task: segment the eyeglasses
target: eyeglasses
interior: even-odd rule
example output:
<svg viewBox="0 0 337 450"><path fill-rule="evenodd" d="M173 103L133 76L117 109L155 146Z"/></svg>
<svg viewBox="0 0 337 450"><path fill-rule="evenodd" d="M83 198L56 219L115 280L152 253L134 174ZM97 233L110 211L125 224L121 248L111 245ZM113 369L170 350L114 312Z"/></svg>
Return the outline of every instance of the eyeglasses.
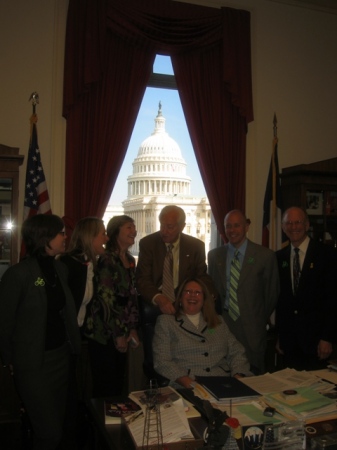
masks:
<svg viewBox="0 0 337 450"><path fill-rule="evenodd" d="M301 225L305 223L305 221L303 220L299 220L295 221L287 221L282 223L287 226L297 225Z"/></svg>
<svg viewBox="0 0 337 450"><path fill-rule="evenodd" d="M184 293L187 295L193 295L197 296L197 297L202 295L203 293L202 291L194 290L186 289L188 290L184 290Z"/></svg>

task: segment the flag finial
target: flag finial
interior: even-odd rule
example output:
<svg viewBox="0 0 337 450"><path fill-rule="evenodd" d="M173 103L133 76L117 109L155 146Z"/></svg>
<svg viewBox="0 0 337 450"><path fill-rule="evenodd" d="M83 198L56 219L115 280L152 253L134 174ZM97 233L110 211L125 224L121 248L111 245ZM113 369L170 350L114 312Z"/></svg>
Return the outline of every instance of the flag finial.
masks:
<svg viewBox="0 0 337 450"><path fill-rule="evenodd" d="M30 96L29 101L33 102L32 103L33 109L33 113L34 115L36 111L36 104L39 104L39 95L35 90Z"/></svg>

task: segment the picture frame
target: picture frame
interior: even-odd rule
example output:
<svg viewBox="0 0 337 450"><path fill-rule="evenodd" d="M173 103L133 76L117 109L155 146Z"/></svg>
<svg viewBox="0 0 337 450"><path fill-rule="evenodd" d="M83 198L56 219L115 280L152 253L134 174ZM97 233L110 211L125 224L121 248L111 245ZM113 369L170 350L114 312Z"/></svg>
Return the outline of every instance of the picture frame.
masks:
<svg viewBox="0 0 337 450"><path fill-rule="evenodd" d="M337 191L330 191L328 194L327 202L329 206L329 213L335 215L337 215Z"/></svg>
<svg viewBox="0 0 337 450"><path fill-rule="evenodd" d="M307 191L306 194L306 211L308 215L322 215L323 213L323 192L317 191Z"/></svg>

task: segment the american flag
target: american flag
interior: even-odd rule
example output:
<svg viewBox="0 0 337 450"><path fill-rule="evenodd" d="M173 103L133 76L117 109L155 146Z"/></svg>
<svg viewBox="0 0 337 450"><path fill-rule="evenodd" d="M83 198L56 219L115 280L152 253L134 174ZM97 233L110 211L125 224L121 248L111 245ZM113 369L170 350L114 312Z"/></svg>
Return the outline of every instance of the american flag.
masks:
<svg viewBox="0 0 337 450"><path fill-rule="evenodd" d="M37 136L37 129L36 125L37 121L37 115L33 113L30 119L31 127L31 134L28 154L26 175L24 209L24 220L27 218L37 214L52 214L45 177L42 165Z"/></svg>

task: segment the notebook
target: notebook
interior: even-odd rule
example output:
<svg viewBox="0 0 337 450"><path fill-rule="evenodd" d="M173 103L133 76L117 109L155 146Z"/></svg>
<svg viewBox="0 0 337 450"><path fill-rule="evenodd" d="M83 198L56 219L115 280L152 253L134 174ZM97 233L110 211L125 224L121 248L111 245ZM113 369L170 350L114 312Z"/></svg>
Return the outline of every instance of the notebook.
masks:
<svg viewBox="0 0 337 450"><path fill-rule="evenodd" d="M218 376L211 376L207 377L203 376L196 377L196 381L204 387L216 400L220 401L230 399L238 399L242 400L246 398L256 397L261 395L256 391L242 382L238 379L234 377Z"/></svg>

